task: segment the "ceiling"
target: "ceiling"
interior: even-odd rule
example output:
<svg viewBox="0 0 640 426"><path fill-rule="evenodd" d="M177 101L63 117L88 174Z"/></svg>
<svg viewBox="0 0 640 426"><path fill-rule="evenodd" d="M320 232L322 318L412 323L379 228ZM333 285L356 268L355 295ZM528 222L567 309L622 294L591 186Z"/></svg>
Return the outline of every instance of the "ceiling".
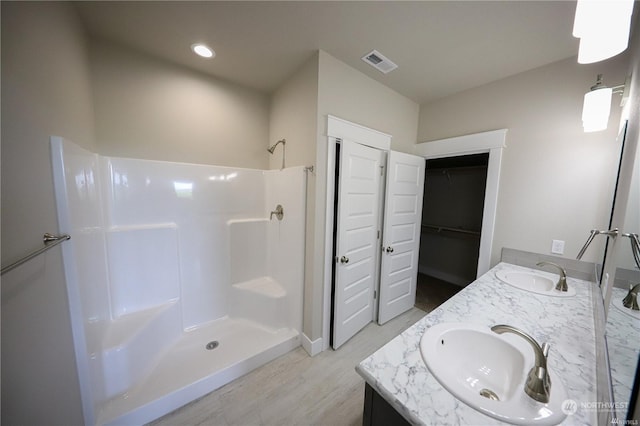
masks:
<svg viewBox="0 0 640 426"><path fill-rule="evenodd" d="M107 2L77 2L76 6L90 36L108 39L160 58L268 93L274 91L319 49L346 63L374 79L421 104L576 55L579 41L571 36L575 1L313 1L277 2L273 1L193 2ZM389 74L383 74L359 59L375 48L399 66ZM216 51L216 58L208 60L197 57L189 50L193 42L206 42Z"/></svg>

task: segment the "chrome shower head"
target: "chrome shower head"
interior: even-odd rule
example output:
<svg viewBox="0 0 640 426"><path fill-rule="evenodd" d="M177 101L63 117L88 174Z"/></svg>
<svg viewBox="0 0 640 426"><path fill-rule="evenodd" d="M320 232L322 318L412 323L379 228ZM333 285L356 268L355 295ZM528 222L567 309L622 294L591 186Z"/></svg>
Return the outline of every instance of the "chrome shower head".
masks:
<svg viewBox="0 0 640 426"><path fill-rule="evenodd" d="M284 139L282 139L278 141L273 145L266 150L271 154L273 154L278 144L282 143L284 147L284 145L286 142L286 140Z"/></svg>
<svg viewBox="0 0 640 426"><path fill-rule="evenodd" d="M282 164L281 170L285 168L285 146L286 140L282 139L278 141L273 145L266 150L271 154L273 154L277 145L281 144L283 145L283 149Z"/></svg>

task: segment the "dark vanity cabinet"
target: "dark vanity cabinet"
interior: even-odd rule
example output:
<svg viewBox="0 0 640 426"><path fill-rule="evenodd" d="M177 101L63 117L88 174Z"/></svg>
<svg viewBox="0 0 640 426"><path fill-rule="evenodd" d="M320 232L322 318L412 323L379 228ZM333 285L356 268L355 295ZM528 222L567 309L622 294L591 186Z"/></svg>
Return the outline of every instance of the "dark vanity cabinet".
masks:
<svg viewBox="0 0 640 426"><path fill-rule="evenodd" d="M363 426L401 426L410 425L410 423L401 415L381 396L367 383L365 383L365 393L363 419Z"/></svg>

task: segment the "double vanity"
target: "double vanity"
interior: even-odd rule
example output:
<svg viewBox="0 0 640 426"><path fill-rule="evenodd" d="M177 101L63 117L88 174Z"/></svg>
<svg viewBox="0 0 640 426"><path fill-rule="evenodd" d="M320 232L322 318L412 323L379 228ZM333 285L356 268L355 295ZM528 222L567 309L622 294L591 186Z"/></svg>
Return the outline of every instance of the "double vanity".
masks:
<svg viewBox="0 0 640 426"><path fill-rule="evenodd" d="M555 290L560 277L551 267L537 270L502 262L360 363L355 369L366 381L364 424L379 424L405 422L412 424L481 425L495 424L548 425L598 425L596 356L598 347L594 298L600 297L598 288L591 282L574 278L566 278L567 291Z"/></svg>

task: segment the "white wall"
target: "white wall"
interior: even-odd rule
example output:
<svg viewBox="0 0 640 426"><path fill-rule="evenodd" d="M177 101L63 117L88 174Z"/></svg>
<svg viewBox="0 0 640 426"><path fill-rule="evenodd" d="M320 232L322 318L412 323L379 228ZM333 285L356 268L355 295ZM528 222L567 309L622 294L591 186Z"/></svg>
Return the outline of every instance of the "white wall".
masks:
<svg viewBox="0 0 640 426"><path fill-rule="evenodd" d="M501 173L493 252L491 264L498 263L502 247L506 247L549 254L553 238L566 241L564 257L574 258L593 228L607 229L621 144L616 142L620 112L618 96L614 102L608 130L596 133L584 133L581 124L582 97L595 82L597 73L603 73L606 83L613 85L624 83L629 58L624 54L605 62L589 65L579 65L575 58L570 58L421 106L418 141L426 141L502 128L508 128ZM587 261L601 261L602 239L590 247L583 259Z"/></svg>
<svg viewBox="0 0 640 426"><path fill-rule="evenodd" d="M2 96L1 100L2 126L2 265L6 264L39 247L45 232L57 232L49 143L49 135L63 135L90 149L95 146L89 64L82 27L72 7L67 3L48 2L44 3L2 2ZM60 248L56 248L2 277L2 423L35 425L82 424L82 413Z"/></svg>
<svg viewBox="0 0 640 426"><path fill-rule="evenodd" d="M269 97L265 94L160 60L109 42L91 39L91 62L96 118L96 135L99 153L112 156L254 168L267 168L268 160L265 149L269 132Z"/></svg>

